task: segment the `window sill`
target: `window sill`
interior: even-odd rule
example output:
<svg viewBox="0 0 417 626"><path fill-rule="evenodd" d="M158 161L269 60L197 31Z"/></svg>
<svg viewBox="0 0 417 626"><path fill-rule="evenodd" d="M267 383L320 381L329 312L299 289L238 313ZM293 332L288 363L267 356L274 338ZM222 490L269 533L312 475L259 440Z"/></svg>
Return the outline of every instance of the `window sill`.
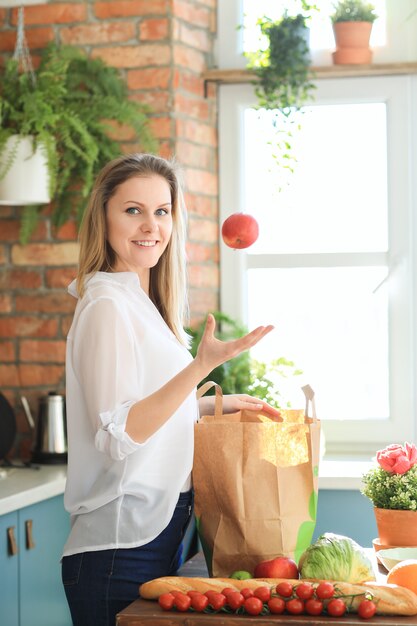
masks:
<svg viewBox="0 0 417 626"><path fill-rule="evenodd" d="M360 490L362 486L362 476L373 464L371 461L334 459L325 459L320 462L319 473L319 489L326 490Z"/></svg>

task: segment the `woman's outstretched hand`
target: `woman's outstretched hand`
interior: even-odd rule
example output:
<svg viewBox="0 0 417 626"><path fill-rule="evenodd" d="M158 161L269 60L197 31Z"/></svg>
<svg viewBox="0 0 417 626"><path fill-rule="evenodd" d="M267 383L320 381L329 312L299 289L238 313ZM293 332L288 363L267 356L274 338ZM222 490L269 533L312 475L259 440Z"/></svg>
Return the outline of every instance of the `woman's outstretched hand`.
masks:
<svg viewBox="0 0 417 626"><path fill-rule="evenodd" d="M254 346L275 327L271 325L258 327L249 333L237 339L229 341L222 341L216 338L214 334L216 323L213 315L209 313L203 335L197 350L195 361L198 361L206 375L221 364L235 357L242 352L248 350Z"/></svg>

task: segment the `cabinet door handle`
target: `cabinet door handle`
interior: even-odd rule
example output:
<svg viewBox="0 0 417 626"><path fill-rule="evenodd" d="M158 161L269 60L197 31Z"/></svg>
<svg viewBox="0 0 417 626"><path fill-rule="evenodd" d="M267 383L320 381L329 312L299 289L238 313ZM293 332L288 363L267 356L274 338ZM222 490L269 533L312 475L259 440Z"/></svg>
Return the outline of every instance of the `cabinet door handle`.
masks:
<svg viewBox="0 0 417 626"><path fill-rule="evenodd" d="M8 528L7 528L8 550L8 552L9 556L13 556L17 554L18 553L18 549L15 534L15 527L13 526Z"/></svg>
<svg viewBox="0 0 417 626"><path fill-rule="evenodd" d="M31 520L27 520L25 521L26 541L26 546L27 550L29 550L35 548L35 543L33 539L33 521Z"/></svg>

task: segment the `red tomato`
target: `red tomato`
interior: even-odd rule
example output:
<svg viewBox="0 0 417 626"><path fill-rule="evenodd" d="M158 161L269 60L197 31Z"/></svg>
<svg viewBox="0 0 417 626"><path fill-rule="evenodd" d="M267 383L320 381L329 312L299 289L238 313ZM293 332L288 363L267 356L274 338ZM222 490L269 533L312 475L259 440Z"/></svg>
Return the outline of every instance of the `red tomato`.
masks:
<svg viewBox="0 0 417 626"><path fill-rule="evenodd" d="M358 615L363 619L368 619L374 616L374 615L376 611L376 606L374 602L371 600L365 599L360 602L360 603L358 607Z"/></svg>
<svg viewBox="0 0 417 626"><path fill-rule="evenodd" d="M334 617L339 617L343 615L346 611L346 605L344 601L342 599L338 598L332 598L327 605L327 610L328 614Z"/></svg>
<svg viewBox="0 0 417 626"><path fill-rule="evenodd" d="M227 600L226 596L221 593L216 592L210 595L209 602L210 606L216 611L220 610L226 604Z"/></svg>
<svg viewBox="0 0 417 626"><path fill-rule="evenodd" d="M244 602L245 598L244 597L241 593L237 591L234 591L227 594L227 603L228 605L232 610L236 610L242 606Z"/></svg>
<svg viewBox="0 0 417 626"><path fill-rule="evenodd" d="M245 589L241 589L240 593L242 594L245 599L250 598L254 596L254 594L253 590L248 588L243 588Z"/></svg>
<svg viewBox="0 0 417 626"><path fill-rule="evenodd" d="M159 604L163 610L170 610L173 608L174 604L175 596L171 593L164 593L159 596L158 601Z"/></svg>
<svg viewBox="0 0 417 626"><path fill-rule="evenodd" d="M200 592L195 590L189 590L188 592L187 590L187 595L191 598L193 598L195 596L205 595Z"/></svg>
<svg viewBox="0 0 417 626"><path fill-rule="evenodd" d="M316 589L316 596L320 599L327 599L333 597L334 593L334 587L332 583L328 582L320 582Z"/></svg>
<svg viewBox="0 0 417 626"><path fill-rule="evenodd" d="M303 600L307 600L311 598L313 596L314 592L314 588L312 584L308 582L303 582L295 587L295 593L299 598Z"/></svg>
<svg viewBox="0 0 417 626"><path fill-rule="evenodd" d="M172 590L170 593L175 597L179 596L181 597L187 594L184 594L184 592L177 590Z"/></svg>
<svg viewBox="0 0 417 626"><path fill-rule="evenodd" d="M268 602L268 607L269 609L272 614L281 614L284 612L285 608L285 601L281 598L276 597L272 597Z"/></svg>
<svg viewBox="0 0 417 626"><path fill-rule="evenodd" d="M278 583L276 587L276 592L280 595L284 597L288 597L292 596L293 592L293 587L291 583L284 581L279 583Z"/></svg>
<svg viewBox="0 0 417 626"><path fill-rule="evenodd" d="M304 602L298 598L294 598L289 600L286 602L286 610L291 614L298 615L304 612Z"/></svg>
<svg viewBox="0 0 417 626"><path fill-rule="evenodd" d="M212 595L215 595L219 593L220 592L217 592L213 590L209 590L204 593L204 595L205 595L210 599Z"/></svg>
<svg viewBox="0 0 417 626"><path fill-rule="evenodd" d="M204 611L206 607L207 607L209 603L209 599L204 594L200 593L197 592L191 599L191 606L195 611L200 612Z"/></svg>
<svg viewBox="0 0 417 626"><path fill-rule="evenodd" d="M271 596L271 592L270 588L264 586L260 586L254 590L254 596L258 598L263 602L267 602L270 598Z"/></svg>
<svg viewBox="0 0 417 626"><path fill-rule="evenodd" d="M320 600L313 598L311 598L306 601L305 606L305 610L307 614L314 616L320 615L323 611L323 602Z"/></svg>
<svg viewBox="0 0 417 626"><path fill-rule="evenodd" d="M262 602L259 598L255 597L250 597L245 599L243 606L244 606L245 611L251 615L259 615L261 612L263 608L263 604Z"/></svg>
<svg viewBox="0 0 417 626"><path fill-rule="evenodd" d="M174 599L174 605L177 610L181 612L185 612L188 611L191 605L191 599L188 595L184 594L177 594Z"/></svg>
<svg viewBox="0 0 417 626"><path fill-rule="evenodd" d="M220 592L227 597L229 593L233 593L237 590L230 587L226 587Z"/></svg>

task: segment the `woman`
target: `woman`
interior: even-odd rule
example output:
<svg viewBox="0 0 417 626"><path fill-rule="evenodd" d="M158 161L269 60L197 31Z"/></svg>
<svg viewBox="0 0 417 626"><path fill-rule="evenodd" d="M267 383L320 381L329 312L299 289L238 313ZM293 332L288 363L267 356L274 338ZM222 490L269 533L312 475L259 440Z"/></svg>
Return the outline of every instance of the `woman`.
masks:
<svg viewBox="0 0 417 626"><path fill-rule="evenodd" d="M192 511L191 475L193 452L193 427L200 410L207 413L213 410L213 397L196 400L196 387L215 367L253 346L271 330L272 326L260 327L236 341L222 342L214 337L215 321L210 314L195 359L191 358L182 324L186 311L185 253L185 219L182 193L173 165L160 157L143 154L131 154L112 161L99 174L81 225L78 279L69 286L69 292L78 299L73 321L67 340L66 393L69 454L65 505L71 516L71 531L63 552L62 575L74 626L115 625L115 615L138 596L138 586L147 580L176 572L181 557L181 542ZM229 412L244 408L258 410L265 407L264 403L245 395L225 396L224 411Z"/></svg>

